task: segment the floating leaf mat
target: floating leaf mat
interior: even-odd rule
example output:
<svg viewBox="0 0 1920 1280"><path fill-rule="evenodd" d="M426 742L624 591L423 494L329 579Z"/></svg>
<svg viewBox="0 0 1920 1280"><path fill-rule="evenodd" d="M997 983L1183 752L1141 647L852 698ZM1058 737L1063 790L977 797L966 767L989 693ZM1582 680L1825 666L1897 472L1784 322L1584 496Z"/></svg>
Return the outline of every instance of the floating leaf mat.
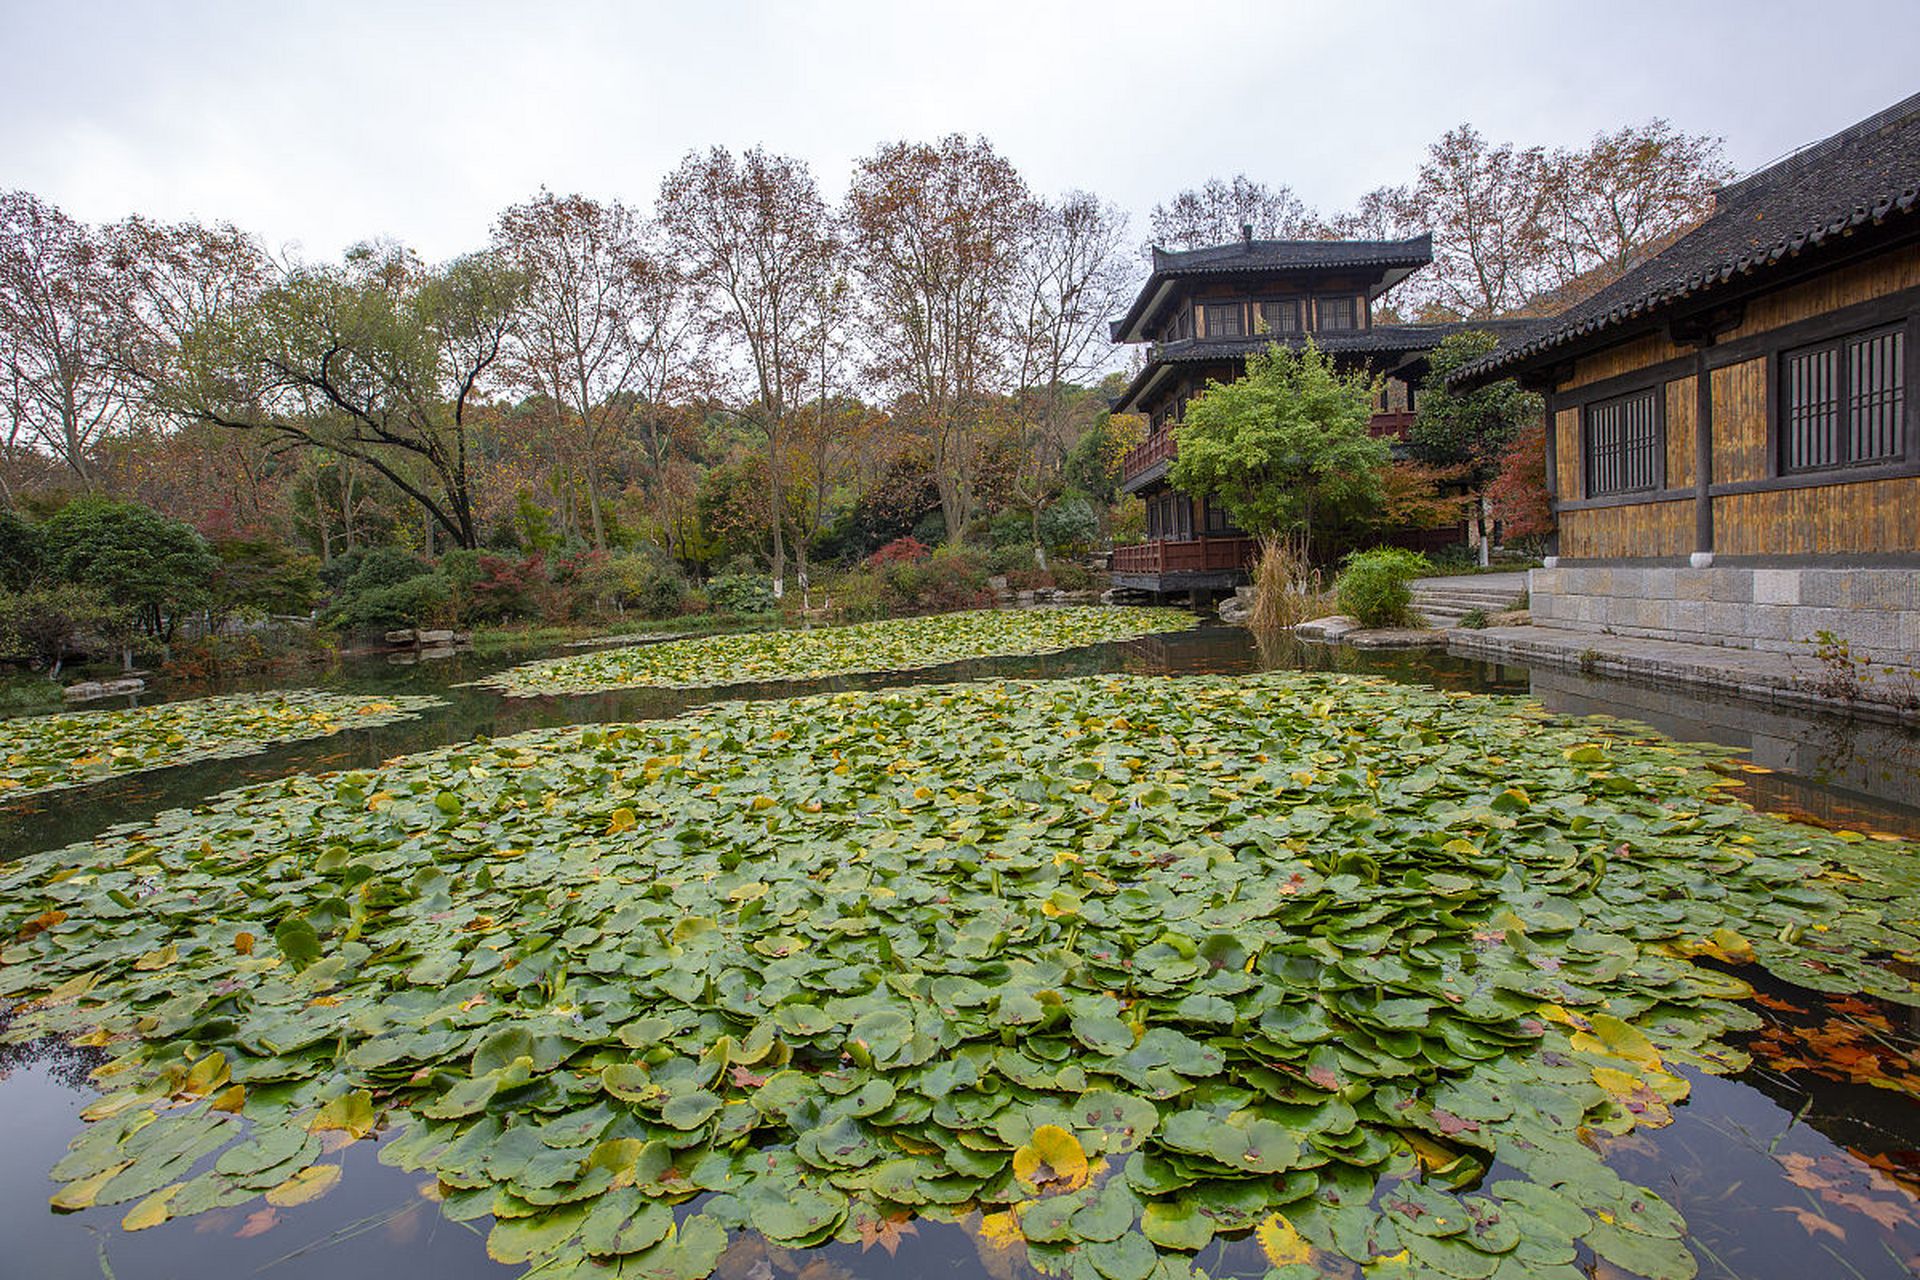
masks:
<svg viewBox="0 0 1920 1280"><path fill-rule="evenodd" d="M538 661L518 666L477 681L513 696L590 693L637 686L692 688L770 681L806 680L863 672L913 670L990 657L1044 654L1193 627L1196 615L1181 610L1104 606L969 611L839 626L718 635Z"/></svg>
<svg viewBox="0 0 1920 1280"><path fill-rule="evenodd" d="M1216 1236L1261 1250L1280 1276L1577 1277L1596 1257L1638 1276L1687 1277L1696 1269L1675 1210L1609 1169L1582 1137L1666 1123L1695 1072L1738 1069L1723 1033L1756 1025L1726 964L1755 961L1798 983L1920 1001L1888 956L1916 951L1915 849L1790 826L1728 800L1713 751L1637 741L1523 703L1336 676L1004 682L725 705L674 722L550 731L407 758L370 773L275 781L14 867L0 877L0 1002L18 1002L7 1039L72 1033L110 1053L89 1128L54 1171L59 1206L126 1205L129 1228L263 1196L277 1206L324 1195L339 1175L322 1150L380 1133L382 1160L433 1174L452 1218L491 1218L489 1251L544 1276L703 1277L744 1229L785 1247L897 1239L910 1215L959 1221L1042 1272L1089 1280L1184 1276Z"/></svg>
<svg viewBox="0 0 1920 1280"><path fill-rule="evenodd" d="M420 710L443 703L437 696L376 697L295 691L278 693L250 693L172 702L130 709L63 713L0 721L0 799L89 784L119 775L211 759L255 754L273 744L328 736L352 728L366 728L413 718Z"/></svg>

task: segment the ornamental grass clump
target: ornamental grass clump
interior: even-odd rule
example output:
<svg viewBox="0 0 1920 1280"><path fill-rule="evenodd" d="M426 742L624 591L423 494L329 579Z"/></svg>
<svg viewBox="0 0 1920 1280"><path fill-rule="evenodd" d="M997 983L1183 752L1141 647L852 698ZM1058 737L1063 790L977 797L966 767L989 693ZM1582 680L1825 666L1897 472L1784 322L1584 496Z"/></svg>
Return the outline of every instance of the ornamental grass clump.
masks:
<svg viewBox="0 0 1920 1280"><path fill-rule="evenodd" d="M87 1128L53 1171L60 1209L114 1206L129 1230L256 1201L297 1205L338 1183L340 1144L380 1135L380 1160L426 1174L447 1217L486 1224L489 1254L543 1276L707 1276L743 1232L785 1249L872 1241L916 1217L958 1223L1042 1274L1114 1279L1223 1271L1550 1279L1580 1258L1651 1280L1694 1276L1684 1220L1663 1198L1607 1167L1600 1140L1667 1124L1698 1073L1744 1069L1733 1035L1756 1026L1742 964L1804 986L1920 1005L1920 985L1894 958L1920 952L1920 850L1766 818L1726 794L1725 755L1549 716L1529 703L1342 677L1295 674L988 683L726 704L670 722L548 730L398 759L372 771L272 781L0 869L0 1042L64 1035L109 1054Z"/></svg>

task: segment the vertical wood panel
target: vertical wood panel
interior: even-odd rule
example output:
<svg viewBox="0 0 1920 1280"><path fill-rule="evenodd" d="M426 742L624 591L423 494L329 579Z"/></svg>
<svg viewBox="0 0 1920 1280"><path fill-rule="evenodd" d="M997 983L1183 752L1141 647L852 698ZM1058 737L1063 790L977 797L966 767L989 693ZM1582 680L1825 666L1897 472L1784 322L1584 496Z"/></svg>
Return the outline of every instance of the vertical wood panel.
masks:
<svg viewBox="0 0 1920 1280"><path fill-rule="evenodd" d="M1629 505L1559 513L1560 554L1569 558L1682 557L1693 551L1694 507L1689 501Z"/></svg>
<svg viewBox="0 0 1920 1280"><path fill-rule="evenodd" d="M1555 415L1557 479L1557 494L1561 500L1576 500L1585 496L1581 473L1581 452L1579 436L1579 408L1564 409Z"/></svg>
<svg viewBox="0 0 1920 1280"><path fill-rule="evenodd" d="M1716 552L1731 555L1770 555L1920 552L1920 477L1715 497Z"/></svg>
<svg viewBox="0 0 1920 1280"><path fill-rule="evenodd" d="M1839 308L1920 285L1920 247L1912 247L1834 271L1809 281L1748 302L1742 325L1726 338L1730 339L1749 337L1783 325L1818 316Z"/></svg>
<svg viewBox="0 0 1920 1280"><path fill-rule="evenodd" d="M1713 478L1717 484L1762 479L1768 476L1766 402L1766 359L1757 358L1711 371L1715 448Z"/></svg>
<svg viewBox="0 0 1920 1280"><path fill-rule="evenodd" d="M1581 359L1576 364L1573 377L1558 388L1566 391L1684 356L1688 352L1661 335L1649 335Z"/></svg>
<svg viewBox="0 0 1920 1280"><path fill-rule="evenodd" d="M1665 388L1665 432L1666 488L1684 488L1694 484L1695 418L1696 414L1695 379L1690 377L1668 382Z"/></svg>

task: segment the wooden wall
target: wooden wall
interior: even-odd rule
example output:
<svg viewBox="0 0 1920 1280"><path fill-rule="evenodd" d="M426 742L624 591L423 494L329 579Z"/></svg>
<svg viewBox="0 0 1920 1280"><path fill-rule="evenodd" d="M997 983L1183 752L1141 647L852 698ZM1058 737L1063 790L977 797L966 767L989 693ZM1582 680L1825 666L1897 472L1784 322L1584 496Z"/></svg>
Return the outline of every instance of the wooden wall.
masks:
<svg viewBox="0 0 1920 1280"><path fill-rule="evenodd" d="M1868 553L1920 549L1920 476L1869 482L1795 488L1715 497L1714 508L1716 554L1735 555Z"/></svg>
<svg viewBox="0 0 1920 1280"><path fill-rule="evenodd" d="M1694 482L1696 439L1696 378L1688 377L1667 382L1665 388L1665 475L1667 488L1691 487Z"/></svg>
<svg viewBox="0 0 1920 1280"><path fill-rule="evenodd" d="M1712 370L1714 468L1713 477L1716 484L1763 479L1768 475L1767 397L1766 392L1767 362L1763 357Z"/></svg>
<svg viewBox="0 0 1920 1280"><path fill-rule="evenodd" d="M1580 409L1574 408L1559 411L1555 416L1555 431L1556 493L1561 500L1573 500L1583 497L1580 446Z"/></svg>
<svg viewBox="0 0 1920 1280"><path fill-rule="evenodd" d="M1559 385L1562 392L1571 391L1590 384L1691 354L1660 335L1649 335L1581 359L1576 363L1573 378Z"/></svg>
<svg viewBox="0 0 1920 1280"><path fill-rule="evenodd" d="M1802 284L1754 300L1748 304L1741 326L1727 337L1731 339L1749 337L1846 306L1920 286L1920 246L1912 246L1834 271Z"/></svg>
<svg viewBox="0 0 1920 1280"><path fill-rule="evenodd" d="M1713 485L1781 485L1777 488L1713 497L1713 551L1723 556L1884 554L1920 552L1920 476L1858 481L1836 472L1830 484L1799 484L1777 480L1769 418L1769 382L1777 376L1775 355L1759 355L1710 370ZM1680 558L1695 550L1695 504L1672 498L1696 486L1697 385L1691 374L1664 382L1666 501L1629 503L1559 513L1560 554L1569 558ZM1920 244L1868 259L1748 302L1740 326L1721 342L1755 340L1762 349L1797 345L1791 334L1768 338L1774 331L1857 304L1920 287ZM1582 500L1581 388L1664 364L1693 359L1695 352L1654 333L1582 358L1556 390L1563 406L1555 413L1556 479L1561 503Z"/></svg>
<svg viewBox="0 0 1920 1280"><path fill-rule="evenodd" d="M1669 501L1561 512L1559 516L1559 554L1572 559L1687 556L1694 548L1694 504L1688 501Z"/></svg>

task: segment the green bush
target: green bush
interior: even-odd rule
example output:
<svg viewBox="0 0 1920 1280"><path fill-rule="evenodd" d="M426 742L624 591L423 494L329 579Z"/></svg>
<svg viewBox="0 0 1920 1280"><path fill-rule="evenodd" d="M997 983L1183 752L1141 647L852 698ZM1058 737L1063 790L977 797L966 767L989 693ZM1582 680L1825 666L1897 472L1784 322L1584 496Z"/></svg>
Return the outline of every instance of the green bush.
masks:
<svg viewBox="0 0 1920 1280"><path fill-rule="evenodd" d="M1083 564L1075 560L1063 559L1052 564L1052 571L1056 586L1062 590L1075 591L1090 590L1094 584L1093 573Z"/></svg>
<svg viewBox="0 0 1920 1280"><path fill-rule="evenodd" d="M327 619L332 625L350 630L379 630L422 626L451 619L452 590L448 580L440 574L428 572L394 583L344 595Z"/></svg>
<svg viewBox="0 0 1920 1280"><path fill-rule="evenodd" d="M997 551L1010 548L1026 549L1032 542L1031 523L1026 513L1007 509L993 516L988 524L988 543Z"/></svg>
<svg viewBox="0 0 1920 1280"><path fill-rule="evenodd" d="M1341 611L1368 628L1407 625L1415 621L1411 608L1412 598L1409 581L1432 572L1432 566L1424 556L1401 548L1381 547L1349 554L1334 586Z"/></svg>
<svg viewBox="0 0 1920 1280"><path fill-rule="evenodd" d="M772 612L775 606L771 580L764 574L730 573L711 580L706 588L711 608L716 612L740 615L754 615Z"/></svg>
<svg viewBox="0 0 1920 1280"><path fill-rule="evenodd" d="M671 617L684 613L690 585L676 566L645 554L625 552L592 559L581 567L575 577L575 591L586 599L590 608L600 614L624 615L630 610L652 619Z"/></svg>
<svg viewBox="0 0 1920 1280"><path fill-rule="evenodd" d="M411 552L398 547L382 546L355 550L335 562L337 566L352 560L348 575L341 582L340 590L349 595L398 584L432 571L430 566Z"/></svg>
<svg viewBox="0 0 1920 1280"><path fill-rule="evenodd" d="M1039 533L1042 541L1050 550L1064 550L1089 547L1097 537L1099 532L1099 517L1093 505L1086 497L1076 494L1067 494L1045 509L1039 518Z"/></svg>
<svg viewBox="0 0 1920 1280"><path fill-rule="evenodd" d="M883 571L863 568L848 573L828 587L826 594L838 616L851 621L866 621L887 617L890 611L890 597Z"/></svg>
<svg viewBox="0 0 1920 1280"><path fill-rule="evenodd" d="M1016 544L999 546L988 555L988 566L994 573L1007 574L1022 572L1035 568L1035 561L1030 543L1024 540Z"/></svg>

